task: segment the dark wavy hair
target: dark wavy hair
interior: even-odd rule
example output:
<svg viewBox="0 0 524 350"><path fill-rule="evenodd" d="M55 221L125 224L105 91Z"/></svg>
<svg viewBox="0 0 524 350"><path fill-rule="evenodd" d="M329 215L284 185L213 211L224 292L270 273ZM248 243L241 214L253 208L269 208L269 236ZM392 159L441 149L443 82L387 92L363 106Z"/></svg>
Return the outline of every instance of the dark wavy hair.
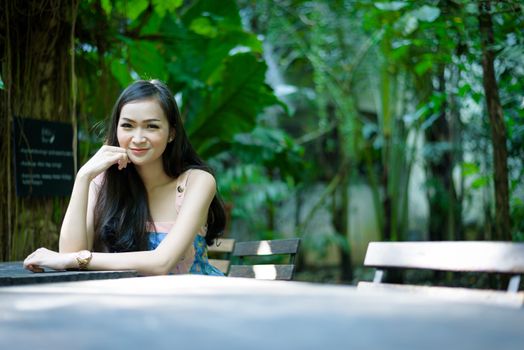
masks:
<svg viewBox="0 0 524 350"><path fill-rule="evenodd" d="M117 166L111 166L105 173L94 210L94 250L114 252L142 251L148 249L148 223L152 222L146 189L134 166L131 162L124 170L118 170ZM164 172L174 180L185 171L194 168L203 170L213 174L212 170L199 157L189 141L183 126L179 111L173 95L166 85L157 80L146 81L140 80L133 83L124 90L116 101L107 129L106 144L118 147L117 130L121 112L124 105L133 101L155 99L161 106L175 135L174 141L168 143L162 157ZM221 235L225 227L226 218L223 204L217 192L208 209L206 243L210 245Z"/></svg>

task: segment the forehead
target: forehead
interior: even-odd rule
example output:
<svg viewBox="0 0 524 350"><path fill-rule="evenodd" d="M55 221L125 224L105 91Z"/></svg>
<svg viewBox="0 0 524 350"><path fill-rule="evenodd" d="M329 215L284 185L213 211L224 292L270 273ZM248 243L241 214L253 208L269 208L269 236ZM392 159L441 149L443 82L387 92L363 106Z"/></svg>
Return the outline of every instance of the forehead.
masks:
<svg viewBox="0 0 524 350"><path fill-rule="evenodd" d="M139 122L144 120L157 119L163 122L167 122L167 118L165 114L158 101L154 99L149 99L145 100L139 100L130 102L124 105L121 110L120 115L120 119L125 118L130 120Z"/></svg>

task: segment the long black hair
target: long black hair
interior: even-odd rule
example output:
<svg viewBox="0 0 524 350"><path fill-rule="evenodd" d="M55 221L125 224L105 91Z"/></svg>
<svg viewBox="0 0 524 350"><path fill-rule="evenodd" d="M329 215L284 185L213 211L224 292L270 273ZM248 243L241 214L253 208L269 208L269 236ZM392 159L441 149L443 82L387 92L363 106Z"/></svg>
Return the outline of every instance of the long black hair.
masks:
<svg viewBox="0 0 524 350"><path fill-rule="evenodd" d="M102 181L94 211L94 250L114 252L140 251L148 249L148 225L153 222L149 209L147 191L134 165L130 163L124 170L118 170L117 166L112 166L106 171ZM177 178L185 171L192 168L201 169L213 174L212 170L201 160L190 143L184 129L177 105L171 92L166 85L157 80L146 81L140 80L133 83L124 90L116 101L107 129L106 144L113 146L119 146L117 132L121 111L124 105L133 101L154 99L158 102L166 116L171 130L174 130L175 139L168 143L162 156L163 168L166 174L173 179ZM225 227L226 216L223 204L217 192L212 201L208 211L206 242L210 246L216 238L221 235Z"/></svg>

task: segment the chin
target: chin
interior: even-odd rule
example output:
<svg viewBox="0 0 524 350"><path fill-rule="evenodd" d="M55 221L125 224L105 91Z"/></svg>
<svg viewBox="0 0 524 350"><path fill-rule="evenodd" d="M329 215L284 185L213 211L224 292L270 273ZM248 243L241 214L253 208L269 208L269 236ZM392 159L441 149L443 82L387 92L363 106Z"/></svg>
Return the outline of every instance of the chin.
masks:
<svg viewBox="0 0 524 350"><path fill-rule="evenodd" d="M148 162L147 160L135 159L130 159L131 163L135 165L135 166L139 166L147 164Z"/></svg>

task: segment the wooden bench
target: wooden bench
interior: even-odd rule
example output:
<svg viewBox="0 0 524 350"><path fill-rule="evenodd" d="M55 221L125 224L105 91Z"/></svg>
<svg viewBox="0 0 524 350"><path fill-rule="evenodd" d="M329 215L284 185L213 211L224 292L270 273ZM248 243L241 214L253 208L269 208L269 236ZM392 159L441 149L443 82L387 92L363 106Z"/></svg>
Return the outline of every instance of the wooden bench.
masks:
<svg viewBox="0 0 524 350"><path fill-rule="evenodd" d="M295 267L295 257L299 248L300 238L292 238L294 239L268 240L244 242L236 242L232 255L234 259L238 260L240 264L230 266L228 276L233 277L242 277L271 280L292 280L294 275ZM289 259L288 264L265 264L247 265L244 258L251 257L273 256L276 255L289 255Z"/></svg>
<svg viewBox="0 0 524 350"><path fill-rule="evenodd" d="M461 242L371 242L368 246L364 266L376 268L373 282L359 282L358 289L383 289L414 292L435 296L467 301L493 303L502 305L522 307L524 300L524 292L519 290L521 276L524 272L524 243L459 241ZM471 289L469 288L426 286L382 283L385 270L393 268L418 269L459 272L499 273L511 276L507 291Z"/></svg>
<svg viewBox="0 0 524 350"><path fill-rule="evenodd" d="M219 238L215 240L215 243L208 247L209 263L216 267L226 275L227 275L229 271L231 255L233 251L235 244L235 239Z"/></svg>

